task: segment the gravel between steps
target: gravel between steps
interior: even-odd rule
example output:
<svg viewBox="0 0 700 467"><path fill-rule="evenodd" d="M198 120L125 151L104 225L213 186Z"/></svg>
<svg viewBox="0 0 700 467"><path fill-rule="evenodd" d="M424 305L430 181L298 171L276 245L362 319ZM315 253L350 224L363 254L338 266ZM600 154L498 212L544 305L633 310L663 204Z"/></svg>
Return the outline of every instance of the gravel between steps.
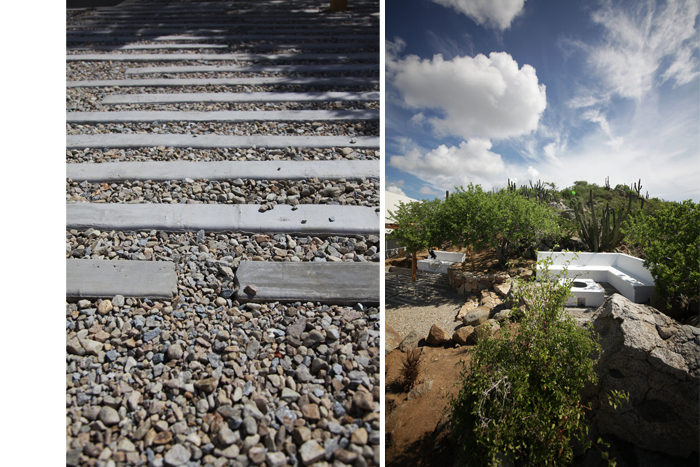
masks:
<svg viewBox="0 0 700 467"><path fill-rule="evenodd" d="M162 146L133 149L74 149L66 151L66 163L95 163L125 161L172 161L176 160L193 161L229 161L244 160L253 161L284 160L300 161L309 160L313 161L324 160L377 160L381 157L379 151L347 148L325 149L294 148L284 149L273 149L253 148L245 149L223 148L207 150L182 148L169 148Z"/></svg>
<svg viewBox="0 0 700 467"><path fill-rule="evenodd" d="M293 136L301 135L312 136L379 136L378 121L366 122L331 121L327 122L312 122L245 122L229 123L207 122L178 122L98 124L66 124L66 133L70 135L123 134L190 134L203 135L208 134L241 136L246 135L270 135Z"/></svg>
<svg viewBox="0 0 700 467"><path fill-rule="evenodd" d="M291 205L304 204L327 204L365 206L379 206L379 179L368 179L357 181L321 180L315 179L292 181L283 180L277 181L235 179L226 181L214 181L174 180L166 182L136 181L128 181L116 183L91 183L66 180L66 200L68 204L89 202L98 203L156 203L175 204L179 203L196 204L204 203L231 204L287 204Z"/></svg>
<svg viewBox="0 0 700 467"><path fill-rule="evenodd" d="M132 68L157 67L169 67L195 65L203 65L195 61L151 62L147 63L141 62L83 62L66 62L66 80L75 80L128 79L139 79L175 76L181 78L231 78L254 77L283 77L316 76L320 77L347 76L379 77L379 68L377 64L377 70L329 72L299 72L295 71L285 72L217 72L195 73L152 73L140 75L126 75L126 70ZM230 61L209 62L208 66L238 66L243 64ZM268 66L280 66L278 62Z"/></svg>

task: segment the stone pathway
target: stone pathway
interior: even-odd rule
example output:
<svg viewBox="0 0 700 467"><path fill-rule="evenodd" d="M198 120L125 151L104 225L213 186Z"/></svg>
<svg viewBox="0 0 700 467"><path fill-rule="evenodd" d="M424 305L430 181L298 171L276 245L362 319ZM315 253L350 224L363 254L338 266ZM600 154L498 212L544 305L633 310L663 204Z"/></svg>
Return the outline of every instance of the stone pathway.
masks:
<svg viewBox="0 0 700 467"><path fill-rule="evenodd" d="M380 423L379 292L379 154L378 149L379 1L356 1L351 12L330 13L311 5L271 1L248 3L154 3L130 0L118 6L70 11L67 20L67 162L66 463L70 466L297 466L323 462L339 466L379 465ZM298 265L310 279L301 285L278 275ZM271 279L280 290L286 283L306 293L271 296ZM243 272L251 267L264 272L252 284ZM326 275L313 283L317 269Z"/></svg>

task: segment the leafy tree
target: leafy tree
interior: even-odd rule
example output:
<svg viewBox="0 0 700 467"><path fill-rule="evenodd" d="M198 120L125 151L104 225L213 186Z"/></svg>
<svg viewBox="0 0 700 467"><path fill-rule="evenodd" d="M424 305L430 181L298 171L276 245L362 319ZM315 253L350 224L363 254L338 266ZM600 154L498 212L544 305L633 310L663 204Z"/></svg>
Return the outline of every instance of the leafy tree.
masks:
<svg viewBox="0 0 700 467"><path fill-rule="evenodd" d="M588 383L596 384L597 378L594 368L600 349L591 329L581 327L565 312L564 303L570 295L571 280L560 282L559 277L565 277L565 270L558 278L528 287L519 286L514 295L530 304L515 332L507 325L503 327L499 337L480 340L471 352L471 362L461 371L458 396L451 398L453 438L462 449L460 455L466 465L496 465L517 459L528 465L563 465L573 460L572 435L584 441L585 448L591 446L584 423L586 407L580 404L580 390ZM615 392L609 403L616 404L627 396ZM546 271L552 262L551 258L544 265Z"/></svg>
<svg viewBox="0 0 700 467"><path fill-rule="evenodd" d="M646 256L644 266L648 268L654 278L657 292L666 302L666 306L671 307L678 304L684 297L697 301L700 284L700 204L687 200L681 203L666 203L658 208L654 214L642 212L628 220L628 226L624 231L631 242L641 245Z"/></svg>
<svg viewBox="0 0 700 467"><path fill-rule="evenodd" d="M479 185L469 184L466 190L461 187L456 188L455 193L445 200L440 211L441 217L438 228L442 233L442 237L454 244L461 243L468 245L473 245L480 248L486 245L481 228L488 218L487 205L489 194L484 192Z"/></svg>
<svg viewBox="0 0 700 467"><path fill-rule="evenodd" d="M556 213L548 206L524 198L519 194L502 190L489 197L482 211L483 216L479 218L478 226L483 241L496 248L499 265L504 266L508 259L513 253L540 241L545 237L561 235Z"/></svg>
<svg viewBox="0 0 700 467"><path fill-rule="evenodd" d="M417 253L433 246L441 244L443 240L443 234L438 222L441 202L438 198L430 201L425 200L418 202L405 203L400 202L396 211L388 212L397 226L387 238L395 240L402 246L406 248L407 252L412 254L413 269L413 278L414 282L417 258Z"/></svg>

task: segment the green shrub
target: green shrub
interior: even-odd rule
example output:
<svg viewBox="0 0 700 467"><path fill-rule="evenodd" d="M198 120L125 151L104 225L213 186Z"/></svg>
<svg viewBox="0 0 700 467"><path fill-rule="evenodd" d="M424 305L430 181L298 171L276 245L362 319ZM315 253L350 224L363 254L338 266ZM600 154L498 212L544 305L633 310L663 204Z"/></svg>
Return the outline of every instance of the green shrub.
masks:
<svg viewBox="0 0 700 467"><path fill-rule="evenodd" d="M666 203L660 206L654 214L640 213L628 220L628 226L624 231L629 241L642 247L645 257L644 267L648 268L654 278L657 292L665 301L668 307L677 306L683 297L698 301L698 291L700 287L700 204L687 200L681 203Z"/></svg>
<svg viewBox="0 0 700 467"><path fill-rule="evenodd" d="M572 318L565 313L564 304L570 294L570 282L560 283L557 278L552 281L544 281L532 286L520 286L513 292L530 306L522 318L516 333L507 325L503 327L499 338L487 338L480 340L472 351L470 364L464 367L460 379L458 396L451 398L453 439L462 449L460 454L465 465L491 465L505 459L516 460L527 465L563 465L572 462L573 452L570 441L573 436L585 440L584 407L580 403L579 391L588 383L595 383L597 378L594 368L600 348L589 328L579 327ZM590 447L590 441L584 441L584 446ZM547 270L552 260L543 265Z"/></svg>

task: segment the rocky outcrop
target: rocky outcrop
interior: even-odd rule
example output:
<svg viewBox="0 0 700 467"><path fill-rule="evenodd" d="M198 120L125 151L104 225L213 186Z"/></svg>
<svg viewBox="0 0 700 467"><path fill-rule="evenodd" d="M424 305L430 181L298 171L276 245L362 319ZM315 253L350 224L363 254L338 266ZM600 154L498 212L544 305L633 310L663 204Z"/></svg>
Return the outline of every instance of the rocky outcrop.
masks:
<svg viewBox="0 0 700 467"><path fill-rule="evenodd" d="M700 329L691 326L681 325L653 308L631 302L619 294L614 294L598 309L598 315L593 322L594 328L599 335L602 351L598 367L599 383L595 388L588 388L583 392L584 399L599 407L593 413L591 420L597 432L616 436L639 447L676 456L685 457L698 450L700 409ZM608 404L607 397L611 390L621 390L629 393L630 402L615 410Z"/></svg>
<svg viewBox="0 0 700 467"><path fill-rule="evenodd" d="M401 337L399 333L395 330L387 323L385 323L385 355L387 355L401 344Z"/></svg>

